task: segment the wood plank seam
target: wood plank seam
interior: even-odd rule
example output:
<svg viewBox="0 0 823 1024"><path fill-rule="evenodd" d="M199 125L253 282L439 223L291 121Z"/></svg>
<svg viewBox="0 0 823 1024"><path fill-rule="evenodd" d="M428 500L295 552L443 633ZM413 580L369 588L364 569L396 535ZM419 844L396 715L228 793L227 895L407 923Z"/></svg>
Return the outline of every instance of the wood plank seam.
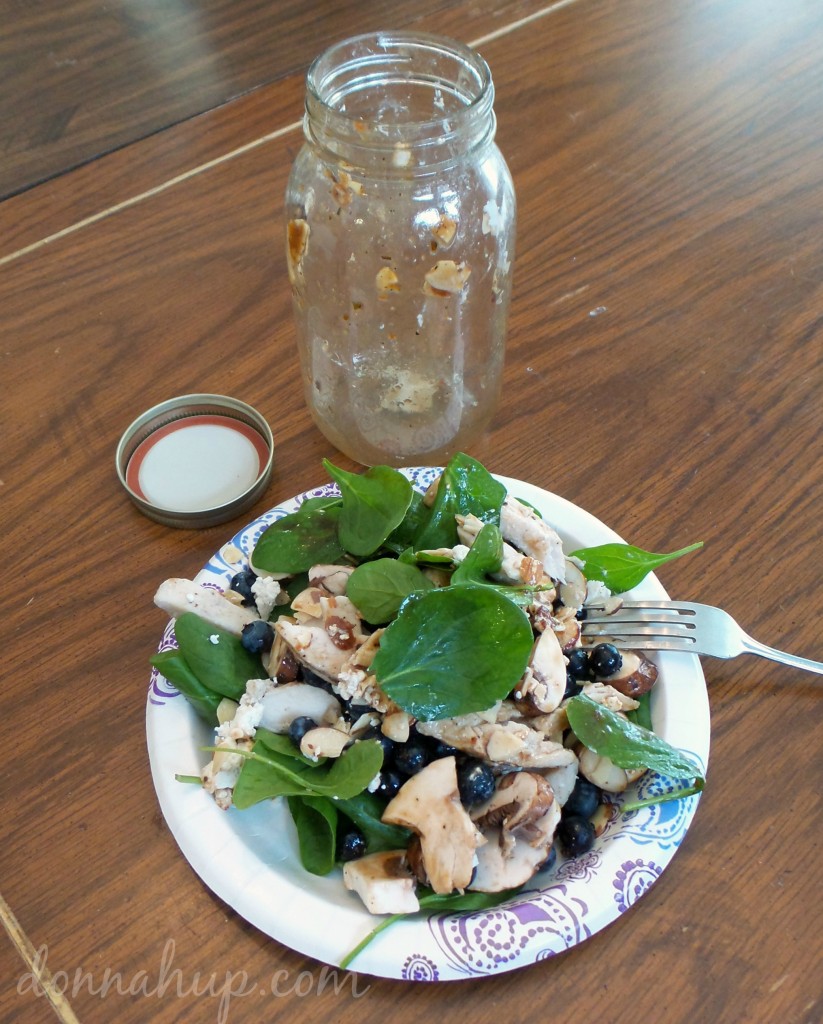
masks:
<svg viewBox="0 0 823 1024"><path fill-rule="evenodd" d="M43 247L166 191L196 176L299 129L303 123L302 118L180 174L135 196L118 203L9 254L0 258L0 266L6 265ZM580 0L556 0L556 2L529 15L505 25L470 42L469 45L476 48L515 32L524 27Z"/></svg>

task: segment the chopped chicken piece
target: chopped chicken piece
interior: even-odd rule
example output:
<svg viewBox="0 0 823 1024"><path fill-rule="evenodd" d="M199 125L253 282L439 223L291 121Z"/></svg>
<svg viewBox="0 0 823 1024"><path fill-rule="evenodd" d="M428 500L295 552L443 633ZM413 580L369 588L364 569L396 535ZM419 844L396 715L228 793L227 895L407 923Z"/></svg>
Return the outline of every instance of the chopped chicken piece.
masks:
<svg viewBox="0 0 823 1024"><path fill-rule="evenodd" d="M162 583L155 594L154 603L160 608L175 618L187 612L193 612L212 625L235 635L239 636L244 626L258 618L256 611L235 604L218 591L187 579L171 578Z"/></svg>
<svg viewBox="0 0 823 1024"><path fill-rule="evenodd" d="M418 722L417 728L420 733L437 739L477 758L484 758L492 763L517 768L547 768L572 763L575 759L574 752L565 748L560 744L547 739L525 722L510 721L502 722L489 722L480 715L472 714L456 718L425 722Z"/></svg>
<svg viewBox="0 0 823 1024"><path fill-rule="evenodd" d="M503 582L518 585L535 585L543 582L545 576L542 563L529 555L521 553L509 544L503 543L503 559L500 571L493 576ZM456 515L457 529L459 538L464 545L471 546L485 524L477 517L471 514L466 516ZM550 578L547 582L551 584Z"/></svg>
<svg viewBox="0 0 823 1024"><path fill-rule="evenodd" d="M564 582L566 575L566 561L560 537L550 525L536 515L534 511L509 495L504 501L501 509L500 526L503 538L523 553L541 561L545 570L553 580Z"/></svg>
<svg viewBox="0 0 823 1024"><path fill-rule="evenodd" d="M416 883L406 862L406 850L398 850L374 853L346 863L343 868L344 887L357 893L371 914L393 914L414 913L419 910L419 903L415 893Z"/></svg>
<svg viewBox="0 0 823 1024"><path fill-rule="evenodd" d="M583 686L582 693L598 703L615 712L623 712L634 710L640 706L638 701L622 693L610 685L602 682L593 682Z"/></svg>

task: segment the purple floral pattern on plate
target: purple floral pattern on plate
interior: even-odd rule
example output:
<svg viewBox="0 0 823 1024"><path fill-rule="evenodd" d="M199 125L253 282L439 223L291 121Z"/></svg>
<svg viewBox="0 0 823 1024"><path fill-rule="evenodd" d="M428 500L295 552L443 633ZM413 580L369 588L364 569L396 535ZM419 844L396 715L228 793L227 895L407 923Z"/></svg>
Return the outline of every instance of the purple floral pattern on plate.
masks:
<svg viewBox="0 0 823 1024"><path fill-rule="evenodd" d="M620 913L624 913L646 892L662 873L662 868L652 862L647 863L640 859L635 861L628 861L623 863L612 884L616 891L614 897Z"/></svg>
<svg viewBox="0 0 823 1024"><path fill-rule="evenodd" d="M451 962L452 968L466 975L485 975L514 966L538 944L543 958L571 947L592 934L584 921L589 907L577 898L568 899L565 885L554 885L550 889L532 895L531 899L468 914L436 915L429 919L429 929Z"/></svg>
<svg viewBox="0 0 823 1024"><path fill-rule="evenodd" d="M437 982L440 978L438 968L434 961L422 954L413 954L405 959L402 971L402 978L406 980L424 982Z"/></svg>

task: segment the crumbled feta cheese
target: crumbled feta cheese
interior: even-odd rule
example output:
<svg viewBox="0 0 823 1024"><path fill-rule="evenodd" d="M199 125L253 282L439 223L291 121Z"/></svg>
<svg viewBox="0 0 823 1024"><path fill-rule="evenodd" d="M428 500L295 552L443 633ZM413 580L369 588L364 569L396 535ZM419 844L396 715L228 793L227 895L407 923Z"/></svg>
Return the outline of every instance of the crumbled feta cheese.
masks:
<svg viewBox="0 0 823 1024"><path fill-rule="evenodd" d="M214 645L218 645L220 641L220 638L218 634L211 634L209 637L209 642Z"/></svg>
<svg viewBox="0 0 823 1024"><path fill-rule="evenodd" d="M238 731L245 736L252 736L260 723L263 711L262 704L258 701L253 701L249 700L244 696L241 701L232 723L233 730Z"/></svg>
<svg viewBox="0 0 823 1024"><path fill-rule="evenodd" d="M586 587L586 595L584 600L584 604L598 603L611 596L611 592L602 581L594 580L588 580Z"/></svg>
<svg viewBox="0 0 823 1024"><path fill-rule="evenodd" d="M251 587L258 613L263 620L267 621L278 600L281 588L278 582L270 576L258 576Z"/></svg>
<svg viewBox="0 0 823 1024"><path fill-rule="evenodd" d="M367 792L373 793L377 791L381 783L381 774L378 772L374 778L371 781L367 787Z"/></svg>

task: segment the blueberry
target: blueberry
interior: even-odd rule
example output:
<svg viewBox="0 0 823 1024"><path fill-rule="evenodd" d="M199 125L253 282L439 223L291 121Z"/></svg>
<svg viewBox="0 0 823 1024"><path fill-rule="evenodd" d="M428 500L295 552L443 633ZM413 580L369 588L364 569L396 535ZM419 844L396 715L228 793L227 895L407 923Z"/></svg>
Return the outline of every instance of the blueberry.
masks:
<svg viewBox="0 0 823 1024"><path fill-rule="evenodd" d="M360 735L360 739L367 740L377 740L380 744L383 750L383 764L388 765L393 758L396 748L395 742L383 734L379 727L375 726L371 726Z"/></svg>
<svg viewBox="0 0 823 1024"><path fill-rule="evenodd" d="M588 680L592 678L592 674L590 665L588 652L582 648L575 648L569 653L567 670L576 679Z"/></svg>
<svg viewBox="0 0 823 1024"><path fill-rule="evenodd" d="M581 817L587 819L591 817L597 809L602 800L601 790L596 786L584 778L578 777L572 792L563 808L563 816L568 817Z"/></svg>
<svg viewBox="0 0 823 1024"><path fill-rule="evenodd" d="M432 756L432 760L434 760L450 756L455 756L459 755L458 749L445 743L441 740L434 740L431 745Z"/></svg>
<svg viewBox="0 0 823 1024"><path fill-rule="evenodd" d="M479 804L490 798L495 790L495 778L491 769L487 764L476 759L468 759L465 763L459 766L457 771L458 787L461 800L465 807L471 807Z"/></svg>
<svg viewBox="0 0 823 1024"><path fill-rule="evenodd" d="M367 845L364 835L358 829L353 829L343 835L339 842L338 849L338 859L343 862L351 861L359 858L365 855L367 851Z"/></svg>
<svg viewBox="0 0 823 1024"><path fill-rule="evenodd" d="M245 569L235 574L230 581L230 589L240 594L243 599L241 603L245 606L255 606L255 601L252 589L252 584L256 581L257 577L255 573L250 569Z"/></svg>
<svg viewBox="0 0 823 1024"><path fill-rule="evenodd" d="M274 640L274 631L271 625L263 620L257 619L245 625L242 630L240 639L243 647L253 655L270 651Z"/></svg>
<svg viewBox="0 0 823 1024"><path fill-rule="evenodd" d="M380 771L380 783L376 791L377 795L385 799L389 800L396 796L404 781L398 772L391 770Z"/></svg>
<svg viewBox="0 0 823 1024"><path fill-rule="evenodd" d="M557 858L557 852L556 845L553 844L546 859L538 870L545 871L551 870L555 865Z"/></svg>
<svg viewBox="0 0 823 1024"><path fill-rule="evenodd" d="M613 644L603 643L595 646L589 656L590 665L597 676L602 678L611 676L617 672L622 665L622 657L619 651Z"/></svg>
<svg viewBox="0 0 823 1024"><path fill-rule="evenodd" d="M587 852L592 848L595 838L594 826L585 818L579 816L571 815L570 816L562 818L557 830L557 838L563 852L567 857L575 857Z"/></svg>
<svg viewBox="0 0 823 1024"><path fill-rule="evenodd" d="M423 769L431 761L431 752L427 744L420 737L414 737L405 743L398 745L394 755L394 763L398 771L408 776L414 775Z"/></svg>
<svg viewBox="0 0 823 1024"><path fill-rule="evenodd" d="M299 747L301 741L304 735L312 729L317 728L317 723L311 717L305 716L301 716L294 719L289 726L288 733L292 741Z"/></svg>
<svg viewBox="0 0 823 1024"><path fill-rule="evenodd" d="M566 673L566 685L563 696L564 699L576 696L581 692L582 688L581 684L570 671Z"/></svg>
<svg viewBox="0 0 823 1024"><path fill-rule="evenodd" d="M588 615L588 610L584 607L582 607L576 611L575 618L579 621L585 621Z"/></svg>
<svg viewBox="0 0 823 1024"><path fill-rule="evenodd" d="M359 704L354 704L347 701L344 705L343 714L344 718L349 722L353 724L366 714L372 712L373 709L369 705Z"/></svg>
<svg viewBox="0 0 823 1024"><path fill-rule="evenodd" d="M334 693L331 683L303 665L302 671L303 681L311 685L317 686L319 688L330 694Z"/></svg>

